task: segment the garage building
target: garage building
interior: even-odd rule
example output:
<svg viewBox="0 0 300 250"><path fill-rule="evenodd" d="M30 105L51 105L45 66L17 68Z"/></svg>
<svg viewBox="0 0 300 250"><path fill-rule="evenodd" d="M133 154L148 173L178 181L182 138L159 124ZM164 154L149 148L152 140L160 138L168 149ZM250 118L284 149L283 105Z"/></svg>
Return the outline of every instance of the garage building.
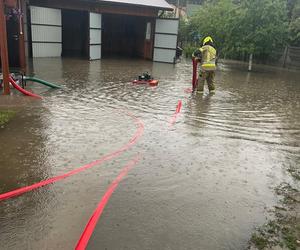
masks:
<svg viewBox="0 0 300 250"><path fill-rule="evenodd" d="M28 56L33 58L46 57L79 57L94 60L111 57L120 57L141 58L159 62L174 63L176 54L178 27L178 19L167 19L159 18L159 13L163 11L169 11L173 9L165 0L112 0L108 1L98 0L29 0L24 7L24 13L25 49Z"/></svg>

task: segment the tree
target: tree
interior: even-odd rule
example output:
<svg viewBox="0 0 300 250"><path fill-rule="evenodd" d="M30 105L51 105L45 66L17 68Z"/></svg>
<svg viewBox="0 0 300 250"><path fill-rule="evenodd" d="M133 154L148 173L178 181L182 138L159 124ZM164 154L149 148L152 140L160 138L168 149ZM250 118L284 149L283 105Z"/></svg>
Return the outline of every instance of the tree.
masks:
<svg viewBox="0 0 300 250"><path fill-rule="evenodd" d="M231 0L223 0L217 2L217 5L213 2L209 2L203 5L203 7L192 17L191 22L192 30L198 33L202 39L207 35L213 36L216 43L217 47L224 49L226 48L226 42L229 38L230 31L230 27L229 27L232 22L232 16L237 16L234 14L235 10L235 6Z"/></svg>
<svg viewBox="0 0 300 250"><path fill-rule="evenodd" d="M295 0L291 3L290 4L289 15L290 19L289 30L289 36L290 44L296 46L300 46L300 0Z"/></svg>
<svg viewBox="0 0 300 250"><path fill-rule="evenodd" d="M241 48L248 53L253 53L262 59L264 59L272 54L272 52L280 48L284 47L287 41L288 27L286 12L286 4L285 0L243 0L239 6L244 10L241 17L236 24L239 28L233 33L235 40L241 43Z"/></svg>
<svg viewBox="0 0 300 250"><path fill-rule="evenodd" d="M263 60L271 55L274 50L284 47L287 35L288 28L287 15L287 4L286 0L224 0L211 0L206 2L203 6L192 18L190 22L191 30L197 31L202 37L209 35L213 36L217 46L222 53L235 57L241 55L254 54L258 58Z"/></svg>

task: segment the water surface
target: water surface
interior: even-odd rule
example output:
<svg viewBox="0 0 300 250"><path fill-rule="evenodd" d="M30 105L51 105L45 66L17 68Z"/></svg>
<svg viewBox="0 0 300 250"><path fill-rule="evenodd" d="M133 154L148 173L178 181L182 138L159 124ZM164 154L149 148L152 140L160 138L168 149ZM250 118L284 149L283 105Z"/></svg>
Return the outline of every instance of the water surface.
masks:
<svg viewBox="0 0 300 250"><path fill-rule="evenodd" d="M299 73L283 71L261 67L250 73L229 64L220 64L216 79L217 90L215 95L195 95L184 93L191 83L191 66L188 61L173 65L133 60L117 60L109 59L91 62L73 59L39 59L32 62L32 70L37 77L61 84L64 88L60 90L50 90L44 86L28 85L35 91L44 96L43 101L24 101L26 105L13 121L0 130L0 194L71 170L97 159L121 147L128 142L136 131L136 123L124 110L128 110L143 121L145 128L143 136L134 147L119 157L57 183L0 203L0 235L1 249L72 249L76 244L89 218L107 188L125 164L138 153L142 154L142 159L123 181L113 195L100 220L89 244L90 249L245 249L254 227L264 223L269 210L277 201L272 188L284 181L291 181L286 171L290 166L299 167L300 139L300 96ZM131 80L144 71L149 71L160 81L158 88L131 84ZM168 125L175 111L178 100L183 102L182 110L173 126ZM19 98L15 96L8 99L11 106Z"/></svg>

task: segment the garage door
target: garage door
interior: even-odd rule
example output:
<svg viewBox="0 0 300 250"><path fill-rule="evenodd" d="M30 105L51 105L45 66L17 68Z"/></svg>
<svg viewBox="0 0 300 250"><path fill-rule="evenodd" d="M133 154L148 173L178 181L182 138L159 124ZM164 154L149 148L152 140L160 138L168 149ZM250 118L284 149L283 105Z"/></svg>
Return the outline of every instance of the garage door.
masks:
<svg viewBox="0 0 300 250"><path fill-rule="evenodd" d="M90 25L90 41L89 45L90 55L90 60L94 60L101 59L101 45L102 37L101 39L102 25L102 15L97 13L90 13L89 21Z"/></svg>
<svg viewBox="0 0 300 250"><path fill-rule="evenodd" d="M156 22L155 34L154 51L153 60L158 62L175 63L176 59L176 55L177 41L178 32L179 20L177 19L157 19Z"/></svg>
<svg viewBox="0 0 300 250"><path fill-rule="evenodd" d="M38 7L34 6L30 6L31 23L32 43L32 47L33 57L60 57L62 52L62 31L61 10L49 8Z"/></svg>

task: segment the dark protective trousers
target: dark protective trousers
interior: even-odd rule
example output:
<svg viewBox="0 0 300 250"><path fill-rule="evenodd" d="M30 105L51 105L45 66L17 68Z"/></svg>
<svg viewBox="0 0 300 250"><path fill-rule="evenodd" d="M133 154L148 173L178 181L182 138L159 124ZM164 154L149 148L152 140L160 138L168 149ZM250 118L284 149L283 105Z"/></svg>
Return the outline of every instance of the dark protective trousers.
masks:
<svg viewBox="0 0 300 250"><path fill-rule="evenodd" d="M197 91L202 92L203 92L205 83L206 80L207 82L209 91L211 91L215 90L214 80L215 76L215 71L201 71L199 75L198 83L197 87Z"/></svg>

